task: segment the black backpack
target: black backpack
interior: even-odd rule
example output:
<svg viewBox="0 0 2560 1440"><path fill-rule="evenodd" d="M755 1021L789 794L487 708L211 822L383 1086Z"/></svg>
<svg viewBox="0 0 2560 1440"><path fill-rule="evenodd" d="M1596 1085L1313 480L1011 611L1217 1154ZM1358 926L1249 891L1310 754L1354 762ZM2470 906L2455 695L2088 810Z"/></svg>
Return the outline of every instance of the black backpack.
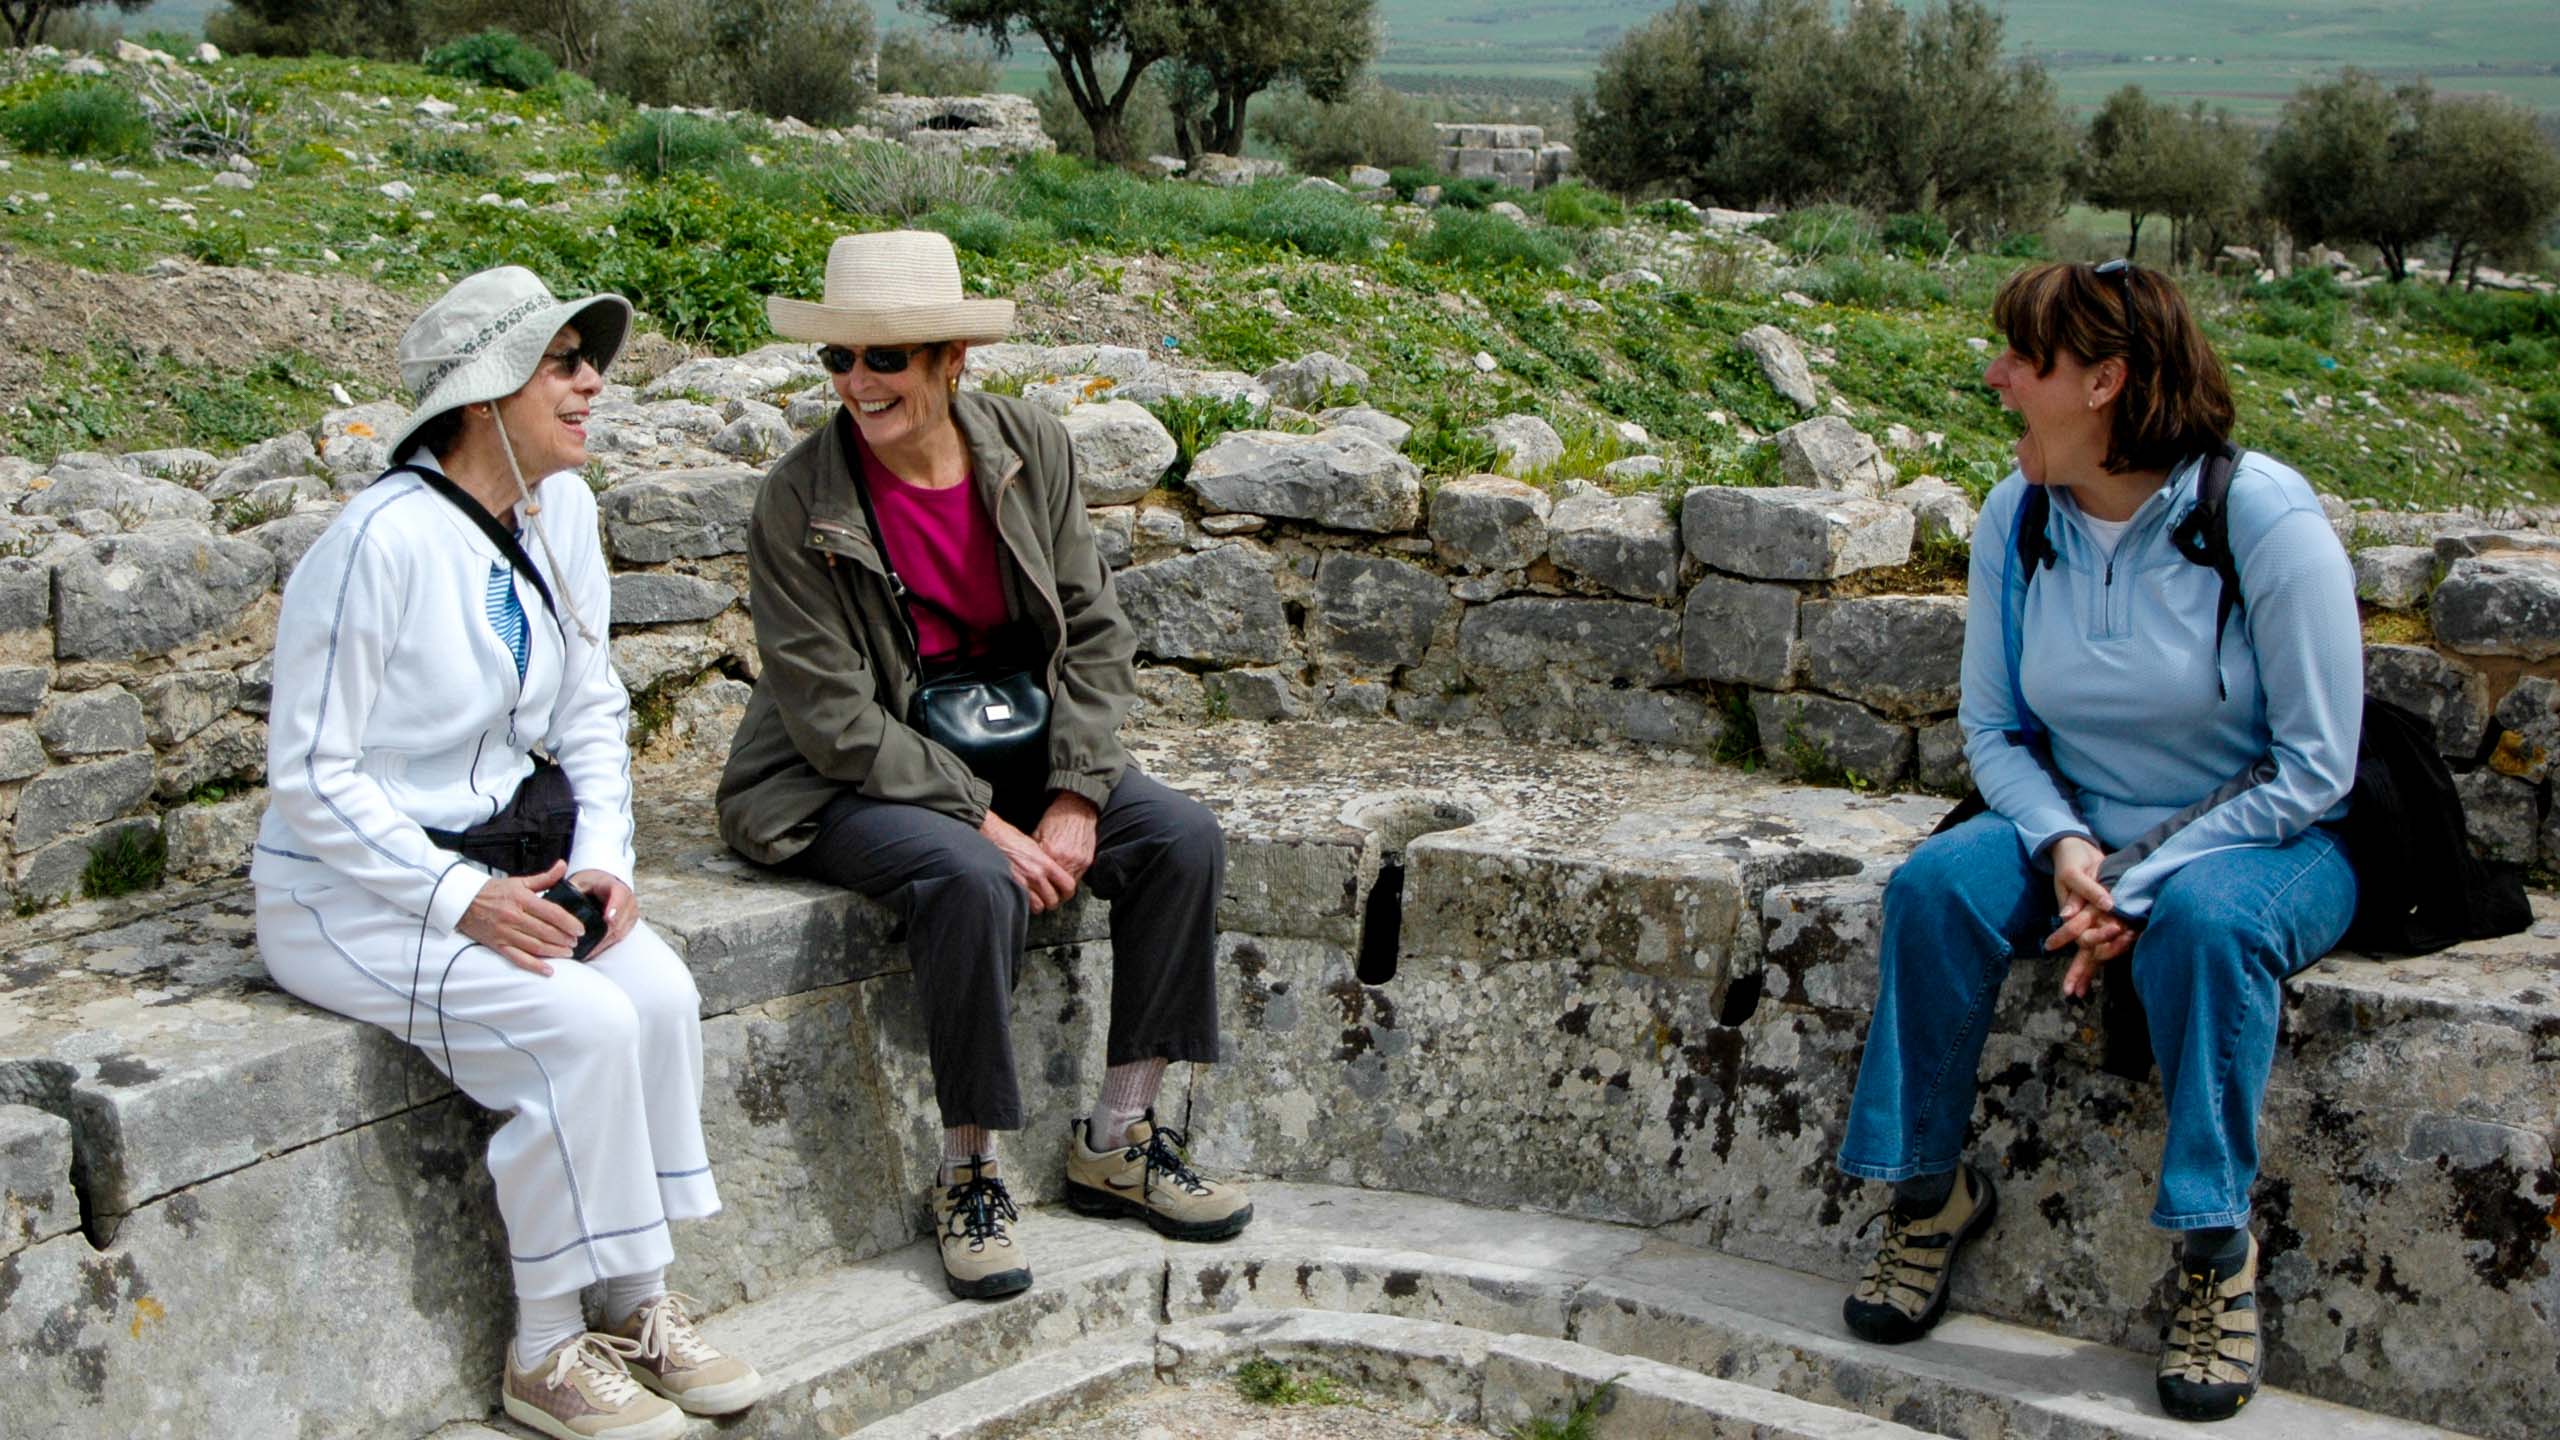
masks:
<svg viewBox="0 0 2560 1440"><path fill-rule="evenodd" d="M2357 907L2343 947L2373 955L2405 956L2429 953L2466 940L2518 933L2532 922L2519 865L2488 861L2472 851L2462 800L2426 720L2401 706L2366 695L2349 811L2339 827L2358 883ZM2228 536L2227 498L2240 453L2226 441L2206 457L2195 506L2171 532L2171 542L2188 561L2213 569L2221 580L2215 638L2218 663L2222 629L2246 606ZM2030 485L2022 500L2011 543L2026 584L2056 559L2047 528L2052 501L2046 487ZM2042 735L2021 695L2014 699L2031 743ZM1978 792L1951 813L1947 826L1980 811ZM2200 805L2167 822L2170 829L2190 818Z"/></svg>

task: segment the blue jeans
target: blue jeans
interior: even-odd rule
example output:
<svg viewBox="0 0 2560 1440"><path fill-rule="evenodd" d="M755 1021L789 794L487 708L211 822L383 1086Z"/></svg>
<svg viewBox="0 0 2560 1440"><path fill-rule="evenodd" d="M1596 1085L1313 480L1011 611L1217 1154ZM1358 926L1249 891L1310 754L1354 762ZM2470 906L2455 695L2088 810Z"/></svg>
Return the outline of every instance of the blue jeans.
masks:
<svg viewBox="0 0 2560 1440"><path fill-rule="evenodd" d="M2151 1222L2168 1231L2245 1225L2258 1163L2256 1123L2277 1040L2282 980L2319 959L2342 938L2355 908L2355 877L2332 832L2314 827L2283 846L2216 853L2191 862L2163 884L2131 953L2107 966L2107 984L2134 983L2143 1001L2166 1098L2166 1138ZM1888 1183L1956 1168L1974 1103L1977 1070L1997 996L2016 954L2036 955L2058 921L2051 877L2031 864L2012 824L1995 811L1923 842L1888 884L1883 911L1881 982L1838 1164L1846 1174ZM2062 963L2057 957L2037 979L2058 989Z"/></svg>

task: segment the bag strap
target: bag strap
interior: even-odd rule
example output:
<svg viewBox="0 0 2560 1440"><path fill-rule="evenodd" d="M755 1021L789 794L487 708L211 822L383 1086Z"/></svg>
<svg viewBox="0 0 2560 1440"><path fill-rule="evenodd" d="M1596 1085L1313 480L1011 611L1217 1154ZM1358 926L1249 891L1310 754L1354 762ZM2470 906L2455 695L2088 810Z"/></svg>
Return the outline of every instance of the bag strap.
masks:
<svg viewBox="0 0 2560 1440"><path fill-rule="evenodd" d="M2013 515L2010 545L2015 584L2004 585L2002 610L2003 654L2017 729L2011 733L2013 741L2041 748L2046 731L2024 698L2021 675L2023 655L2020 627L2027 588L2039 567L2051 568L2056 556L2047 531L2051 498L2044 486L2030 484Z"/></svg>
<svg viewBox="0 0 2560 1440"><path fill-rule="evenodd" d="M412 463L404 463L387 469L375 482L399 474L414 475L471 519L486 537L501 550L513 568L530 582L558 624L559 611L548 584L512 531L448 477L434 470Z"/></svg>
<svg viewBox="0 0 2560 1440"><path fill-rule="evenodd" d="M2212 568L2220 580L2214 648L2218 695L2226 701L2229 693L2220 668L2222 637L2232 616L2244 609L2245 603L2229 536L2228 495L2240 454L2227 439L2217 441L2207 455L2198 484L2197 503L2170 533L2171 544L2192 563Z"/></svg>

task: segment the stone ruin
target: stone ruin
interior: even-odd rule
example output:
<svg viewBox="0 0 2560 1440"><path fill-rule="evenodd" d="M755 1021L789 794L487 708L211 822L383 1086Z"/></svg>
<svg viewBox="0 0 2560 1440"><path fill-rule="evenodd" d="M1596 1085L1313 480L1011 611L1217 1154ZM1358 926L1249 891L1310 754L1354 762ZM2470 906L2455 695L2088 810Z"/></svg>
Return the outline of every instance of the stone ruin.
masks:
<svg viewBox="0 0 2560 1440"><path fill-rule="evenodd" d="M1439 147L1439 171L1456 178L1491 178L1521 189L1542 189L1559 182L1571 168L1573 150L1567 144L1546 142L1542 126L1514 124L1433 124Z"/></svg>
<svg viewBox="0 0 2560 1440"><path fill-rule="evenodd" d="M1054 153L1055 145L1043 129L1035 103L1027 96L1002 94L944 97L880 96L864 109L863 121L893 142L929 153L957 153L973 159Z"/></svg>
<svg viewBox="0 0 2560 1440"><path fill-rule="evenodd" d="M756 1356L778 1389L725 1435L1034 1435L1059 1415L1266 1356L1335 1372L1416 1413L1508 1427L1617 1381L1604 1435L2167 1436L2147 1383L2167 1251L2143 1220L2162 1119L2155 1085L2112 1073L2100 1023L2024 966L1992 1021L1975 1139L2009 1200L1932 1341L1888 1351L1849 1341L1836 1318L1865 1192L1829 1169L1870 1004L1883 881L1938 815L1963 772L1952 723L1961 599L1897 589L1919 532L1968 528L1971 507L1830 415L1778 436L1787 485L1658 495L1524 484L1562 448L1529 416L1495 427L1505 470L1423 490L1401 420L1368 407L1293 410L1365 375L1325 355L1250 374L1180 370L1134 349L993 345L971 361L1062 415L1142 657L1138 761L1216 808L1232 847L1220 962L1229 1063L1174 1081L1165 1103L1207 1163L1255 1177L1261 1219L1234 1244L1200 1248L1034 1210L1039 1284L1000 1306L949 1302L918 1236L937 1134L904 954L881 907L746 865L712 835L709 784L756 669L740 549L762 465L835 403L800 346L690 362L593 407L617 666L641 700L640 894L703 990L708 1136L730 1209L684 1234L675 1284L706 1301L712 1337ZM505 1267L480 1151L493 1124L397 1039L280 996L256 963L242 862L256 814L275 589L341 502L373 475L390 410L373 406L228 457L176 452L0 463L15 538L0 568L1 736L16 918L0 959L0 1314L12 1435L369 1435L481 1440L507 1317ZM2545 1436L2560 1430L2560 1274L2560 910L2541 897L2532 934L2393 965L2336 955L2288 983L2258 1200L2273 1384L2249 1422L2284 1434ZM2429 613L2435 640L2369 648L2372 685L2431 716L2495 854L2560 854L2549 769L2560 735L2560 548L2536 530L2339 510L2375 614ZM1007 1162L1026 1202L1058 1196L1058 1135L1099 1074L1109 940L1102 909L1082 900L1035 921L1015 1011L1036 1114ZM1223 437L1171 488L1172 441L1140 402L1175 394L1243 397L1276 423ZM111 836L159 834L179 884L46 909ZM1747 714L1769 752L1757 774L1711 758ZM1753 343L1783 393L1794 383L1778 331ZM1793 784L1808 766L1866 788Z"/></svg>

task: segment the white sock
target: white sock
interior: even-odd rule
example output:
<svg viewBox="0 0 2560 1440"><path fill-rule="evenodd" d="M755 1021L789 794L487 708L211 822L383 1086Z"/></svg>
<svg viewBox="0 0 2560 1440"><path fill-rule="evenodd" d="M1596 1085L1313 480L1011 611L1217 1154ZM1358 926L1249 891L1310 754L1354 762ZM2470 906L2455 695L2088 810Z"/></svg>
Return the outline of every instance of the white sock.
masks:
<svg viewBox="0 0 2560 1440"><path fill-rule="evenodd" d="M981 1126L961 1126L945 1128L940 1182L950 1184L960 1164L974 1160L993 1161L994 1147L991 1131Z"/></svg>
<svg viewBox="0 0 2560 1440"><path fill-rule="evenodd" d="M1108 1067L1099 1102L1086 1123L1085 1146L1094 1153L1121 1145L1129 1126L1152 1109L1158 1097L1168 1061L1159 1058Z"/></svg>
<svg viewBox="0 0 2560 1440"><path fill-rule="evenodd" d="M515 1344L515 1366L519 1372L529 1371L543 1358L586 1332L586 1328L580 1293L574 1290L559 1295L537 1298L518 1297L518 1329Z"/></svg>
<svg viewBox="0 0 2560 1440"><path fill-rule="evenodd" d="M607 1278L604 1291L604 1315L608 1325L618 1327L642 1306L666 1294L665 1267L638 1274Z"/></svg>

